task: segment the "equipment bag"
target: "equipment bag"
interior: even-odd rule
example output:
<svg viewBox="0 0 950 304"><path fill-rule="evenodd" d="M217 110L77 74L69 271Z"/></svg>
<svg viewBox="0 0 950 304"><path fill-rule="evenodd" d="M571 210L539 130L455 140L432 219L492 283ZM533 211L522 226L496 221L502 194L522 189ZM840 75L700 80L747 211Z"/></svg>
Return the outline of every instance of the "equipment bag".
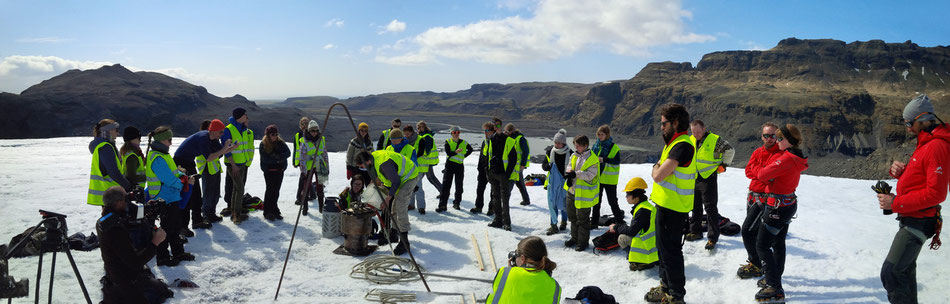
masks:
<svg viewBox="0 0 950 304"><path fill-rule="evenodd" d="M593 239L592 242L593 243L595 252L607 252L620 247L617 241L619 234L615 232L608 231L603 234Z"/></svg>

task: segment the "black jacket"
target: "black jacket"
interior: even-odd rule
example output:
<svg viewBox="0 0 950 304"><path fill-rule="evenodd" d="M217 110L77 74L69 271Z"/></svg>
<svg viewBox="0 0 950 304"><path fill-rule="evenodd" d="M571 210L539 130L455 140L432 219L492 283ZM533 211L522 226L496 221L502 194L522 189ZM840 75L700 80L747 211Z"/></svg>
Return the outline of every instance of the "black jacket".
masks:
<svg viewBox="0 0 950 304"><path fill-rule="evenodd" d="M444 150L446 154L447 159L452 157L457 154L453 149L452 151L448 141L453 140L450 138L445 142L444 146ZM472 146L468 142L464 142L466 143L466 151L463 157L467 157L474 152ZM446 161L446 166L457 166L455 165L462 166L454 162ZM456 148L461 148L457 146Z"/></svg>
<svg viewBox="0 0 950 304"><path fill-rule="evenodd" d="M508 136L502 133L495 133L490 140L492 151L489 161L489 172L495 174L506 174L503 176L510 176L514 170L515 166L509 166L505 169L503 159L505 146ZM508 155L509 163L516 162L518 161L517 156L517 152L513 147Z"/></svg>
<svg viewBox="0 0 950 304"><path fill-rule="evenodd" d="M105 276L111 285L104 294L105 302L126 303L145 303L143 287L146 282L140 282L142 273L147 271L144 266L156 255L156 246L151 242L151 238L145 243L144 248L138 249L133 246L129 231L114 214L109 214L98 220L96 226L96 230L99 235L100 250L105 270Z"/></svg>
<svg viewBox="0 0 950 304"><path fill-rule="evenodd" d="M282 171L286 170L288 163L287 159L291 156L291 152L285 141L277 141L275 144L271 153L266 153L264 147L264 143L262 140L259 145L259 152L261 156L261 161L260 163L262 171Z"/></svg>
<svg viewBox="0 0 950 304"><path fill-rule="evenodd" d="M640 233L641 231L645 231L650 228L650 224L651 212L647 209L644 208L635 214L634 214L633 210L637 210L635 206L631 212L634 216L629 225L622 224L613 228L617 233L633 237ZM641 202L644 203L650 203L648 202Z"/></svg>

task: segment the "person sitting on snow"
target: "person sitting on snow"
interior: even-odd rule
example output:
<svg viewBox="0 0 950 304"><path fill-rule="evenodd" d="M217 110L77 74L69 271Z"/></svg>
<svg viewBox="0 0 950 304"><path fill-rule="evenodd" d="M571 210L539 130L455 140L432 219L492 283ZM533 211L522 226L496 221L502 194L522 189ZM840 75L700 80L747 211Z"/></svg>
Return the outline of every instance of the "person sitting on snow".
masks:
<svg viewBox="0 0 950 304"><path fill-rule="evenodd" d="M624 190L627 202L635 207L631 211L633 218L628 226L623 223L610 225L607 231L619 233L617 241L621 248L629 248L628 259L631 271L638 271L653 268L658 262L658 253L655 244L655 222L656 214L654 205L648 201L645 192L647 185L641 177L635 177L629 180Z"/></svg>

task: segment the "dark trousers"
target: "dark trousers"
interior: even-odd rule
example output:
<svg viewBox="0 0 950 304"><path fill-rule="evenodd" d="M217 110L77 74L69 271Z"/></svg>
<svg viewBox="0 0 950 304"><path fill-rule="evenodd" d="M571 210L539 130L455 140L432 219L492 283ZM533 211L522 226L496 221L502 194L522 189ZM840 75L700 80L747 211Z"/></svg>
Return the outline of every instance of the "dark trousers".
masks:
<svg viewBox="0 0 950 304"><path fill-rule="evenodd" d="M264 177L266 188L263 203L263 211L264 215L272 214L275 215L280 215L281 213L278 207L277 202L284 174L283 170L272 169L270 170L264 171Z"/></svg>
<svg viewBox="0 0 950 304"><path fill-rule="evenodd" d="M606 191L606 199L610 207L614 219L614 223L623 223L624 213L618 204L617 189L617 185L612 185L600 184L600 195ZM601 204L604 200L605 196L601 195L601 198L596 205L593 206L591 212L591 225L594 226L599 225L600 211Z"/></svg>
<svg viewBox="0 0 950 304"><path fill-rule="evenodd" d="M718 211L718 190L717 173L713 173L707 180L697 176L695 186L693 211L689 221L690 227L690 233L702 235L702 227L703 211L705 207L707 227L707 236L709 241L713 243L717 242L720 235L720 215Z"/></svg>
<svg viewBox="0 0 950 304"><path fill-rule="evenodd" d="M787 206L779 207L773 207L766 205L765 209L762 213L761 222L756 241L756 250L761 261L763 271L765 275L766 283L770 286L782 289L781 278L785 268L786 248L785 241L791 219L797 211L797 204Z"/></svg>
<svg viewBox="0 0 950 304"><path fill-rule="evenodd" d="M744 246L748 255L747 261L753 265L761 268L761 262L755 247L756 239L760 225L760 220L764 205L761 203L754 202L750 199L747 203L747 214L741 226L741 234Z"/></svg>
<svg viewBox="0 0 950 304"><path fill-rule="evenodd" d="M178 202L164 204L160 218L160 227L168 234L165 240L158 245L157 255L158 260L170 259L169 246L171 250L171 256L173 256L184 252L183 244L179 236L179 232L182 226L180 211Z"/></svg>
<svg viewBox="0 0 950 304"><path fill-rule="evenodd" d="M530 199L527 192L524 180L523 171L519 171L519 176L517 181L513 181L514 183L518 188L520 192L522 199L523 202L529 202L530 204Z"/></svg>
<svg viewBox="0 0 950 304"><path fill-rule="evenodd" d="M514 181L509 180L507 175L490 173L488 177L491 188L491 210L494 210L494 218L492 223L499 223L505 225L510 225L511 223L509 211L509 204L511 192L514 184Z"/></svg>
<svg viewBox="0 0 950 304"><path fill-rule="evenodd" d="M687 213L677 212L660 206L656 206L657 213L655 221L656 227L656 246L658 251L659 261L659 273L662 285L665 286L667 293L675 298L682 299L685 295L685 273L684 258L682 250L683 241L682 237L687 218Z"/></svg>
<svg viewBox="0 0 950 304"><path fill-rule="evenodd" d="M215 214L216 205L220 197L220 189L221 173L213 174L209 174L207 170L202 175L202 184L203 182L202 191L202 211L205 217L208 217Z"/></svg>
<svg viewBox="0 0 950 304"><path fill-rule="evenodd" d="M565 202L568 218L571 224L570 231L570 239L576 241L578 245L583 244L586 246L589 242L591 225L590 218L591 208L576 208L575 203L575 194L568 192L566 195L566 200Z"/></svg>
<svg viewBox="0 0 950 304"><path fill-rule="evenodd" d="M887 292L887 296L890 303L917 303L916 262L924 242L935 234L936 218L915 218L903 217L901 221L900 228L895 236L881 271L881 278L883 286Z"/></svg>
<svg viewBox="0 0 950 304"><path fill-rule="evenodd" d="M226 173L224 197L224 200L230 208L232 200L234 197L234 176L232 176L231 165L225 163L224 167L222 168ZM238 165L243 167L241 171L242 175L241 179L242 183L240 186L241 193L239 194L243 199L243 190L246 182L247 172L247 167L244 167L244 165Z"/></svg>
<svg viewBox="0 0 950 304"><path fill-rule="evenodd" d="M183 227L187 227L188 223L193 220L195 223L203 221L201 213L202 205L202 189L198 180L192 185L192 189L190 198L186 205L185 209L181 211L182 216L182 220L181 222ZM183 167L188 175L192 175L197 174L196 166L194 159L174 158L176 165Z"/></svg>
<svg viewBox="0 0 950 304"><path fill-rule="evenodd" d="M447 205L448 197L449 196L453 180L454 178L455 188L455 192L453 204L458 206L462 200L464 173L464 165L451 162L447 162L443 173L441 194L440 198L439 207L445 209Z"/></svg>
<svg viewBox="0 0 950 304"><path fill-rule="evenodd" d="M484 194L486 187L488 184L488 178L486 168L482 167L478 168L477 182L476 193L475 208L480 209L484 206ZM489 196L489 200L491 199Z"/></svg>

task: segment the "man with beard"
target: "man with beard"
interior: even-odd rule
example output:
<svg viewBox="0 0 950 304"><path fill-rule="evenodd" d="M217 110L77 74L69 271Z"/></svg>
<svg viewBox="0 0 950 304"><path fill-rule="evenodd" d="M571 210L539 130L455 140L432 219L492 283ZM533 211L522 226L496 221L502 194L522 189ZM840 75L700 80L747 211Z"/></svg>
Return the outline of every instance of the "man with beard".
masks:
<svg viewBox="0 0 950 304"><path fill-rule="evenodd" d="M742 279L756 278L762 276L761 263L755 247L761 213L764 209L763 205L767 202L766 191L767 181L758 181L758 171L771 162L767 161L774 155L782 154L776 142L776 132L779 126L768 121L761 127L761 137L763 144L753 152L748 163L745 168L745 174L750 179L749 192L747 199L747 215L742 224L741 232L743 243L748 255L748 263L738 268L737 275Z"/></svg>

